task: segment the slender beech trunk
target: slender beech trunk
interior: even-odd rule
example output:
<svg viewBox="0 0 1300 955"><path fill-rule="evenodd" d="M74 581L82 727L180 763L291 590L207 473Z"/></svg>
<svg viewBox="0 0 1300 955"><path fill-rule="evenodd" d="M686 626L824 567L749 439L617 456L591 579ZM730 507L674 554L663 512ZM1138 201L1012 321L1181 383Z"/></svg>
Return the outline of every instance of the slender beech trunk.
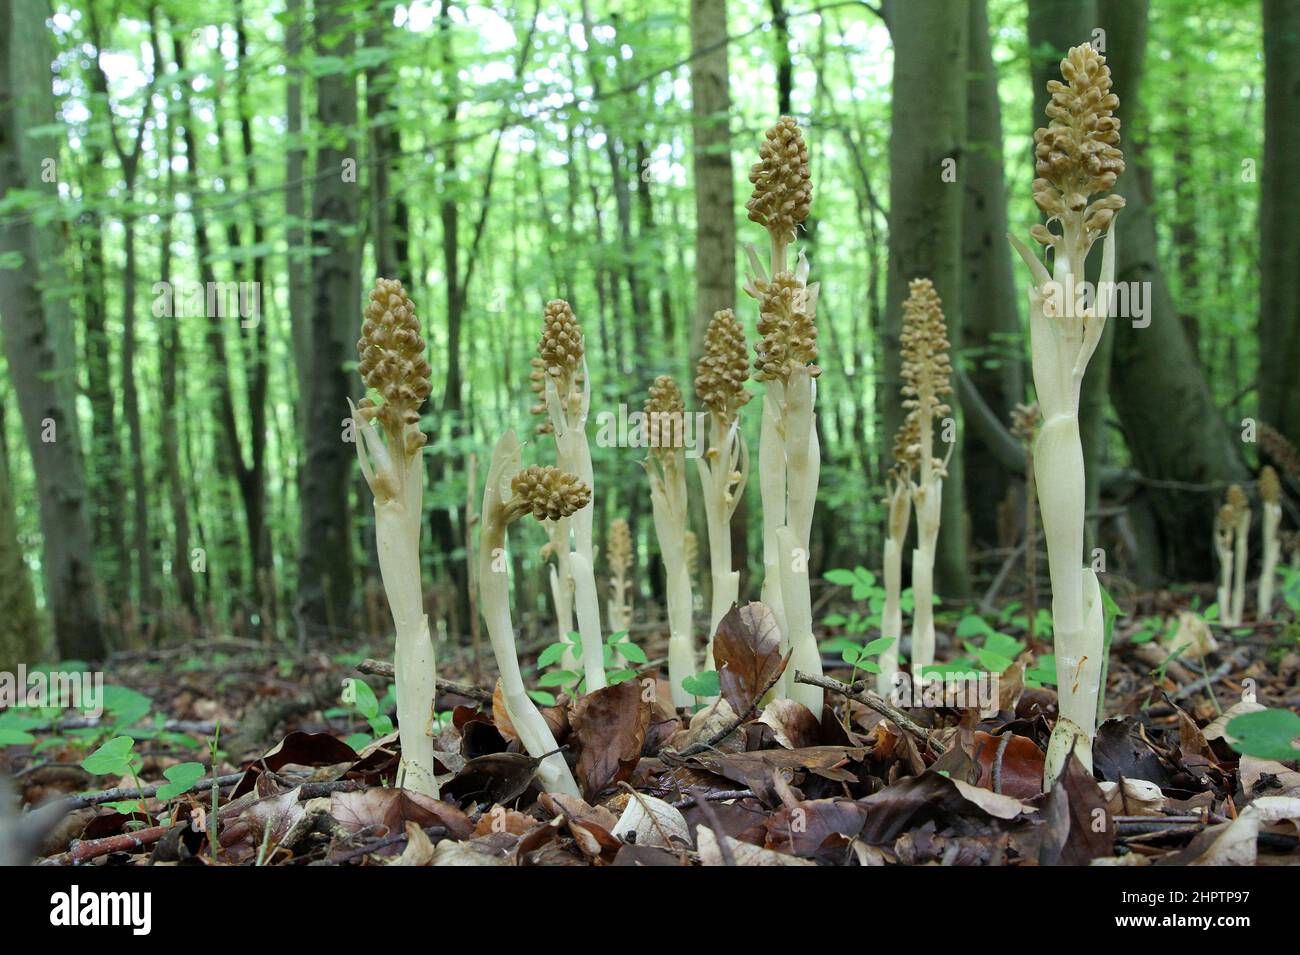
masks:
<svg viewBox="0 0 1300 955"><path fill-rule="evenodd" d="M695 215L695 305L690 332L690 362L694 370L702 350L704 333L715 312L736 306L736 246L734 176L729 121L731 110L729 56L727 38L727 0L691 0L691 69L693 160ZM748 501L743 497L731 522L732 563L741 573L741 594L746 590L748 573Z"/></svg>
<svg viewBox="0 0 1300 955"><path fill-rule="evenodd" d="M36 604L34 591L18 534L17 518L12 492L12 469L8 454L8 444L5 426L5 404L0 402L0 672L13 673L19 664L35 665L41 659L43 639L42 627Z"/></svg>
<svg viewBox="0 0 1300 955"><path fill-rule="evenodd" d="M75 382L66 276L62 274L62 234L53 229L40 230L21 218L0 230L0 257L16 257L20 267L0 269L0 312L10 379L35 470L44 544L42 559L46 602L52 615L56 654L96 662L107 655L92 557L84 468L75 413ZM50 53L44 10L40 5L0 0L0 198L12 190L32 189L53 195L56 184L43 182L39 172L48 147L33 144L24 131L53 123L54 110L50 90Z"/></svg>
<svg viewBox="0 0 1300 955"><path fill-rule="evenodd" d="M1021 298L1014 281L1008 241L1007 196L1003 172L1002 127L997 75L991 52L987 0L970 0L969 43L969 70L967 84L967 131L964 167L962 225L962 278L963 338L968 352L978 352L969 360L970 376L983 398L1005 426L1013 407L1024 395L1021 329L1017 305ZM1010 476L975 430L970 431L964 450L966 494L974 539L989 544L997 542L997 512L1011 485Z"/></svg>
<svg viewBox="0 0 1300 955"><path fill-rule="evenodd" d="M892 2L886 7L894 48L893 93L890 140L890 255L884 336L886 395L884 417L886 434L894 434L904 415L899 396L901 357L899 345L902 309L910 279L929 276L941 298L954 353L961 348L962 284L961 256L963 196L961 182L972 174L962 153L965 136L968 0L935 0L926 3ZM970 592L961 444L963 428L957 427L953 436L957 445L950 460L945 488L936 566L938 592L946 597L965 598ZM936 445L942 458L947 446ZM954 416L960 413L953 395Z"/></svg>
<svg viewBox="0 0 1300 955"><path fill-rule="evenodd" d="M359 262L351 229L359 222L359 188L355 178L357 110L356 77L352 72L340 71L317 79L316 111L317 133L326 137L317 151L312 208L312 246L330 250L312 259L310 293L309 378L303 399L307 452L302 483L298 610L301 622L314 628L347 628L353 587L349 494L355 466L355 451L344 438L344 424L348 416L348 401L359 385L344 365L354 359L361 304ZM349 57L355 49L355 37L349 28L351 13L345 0L324 0L316 4L316 45L319 56Z"/></svg>
<svg viewBox="0 0 1300 955"><path fill-rule="evenodd" d="M1300 172L1300 6L1292 0L1263 0L1263 25L1265 72L1264 111L1264 153L1260 179L1260 293L1259 346L1260 418L1277 428L1296 445L1300 445L1300 388L1296 384L1296 369L1300 367L1300 236L1296 225L1300 220L1300 189L1295 188ZM1250 184L1238 182L1238 188L1247 189Z"/></svg>

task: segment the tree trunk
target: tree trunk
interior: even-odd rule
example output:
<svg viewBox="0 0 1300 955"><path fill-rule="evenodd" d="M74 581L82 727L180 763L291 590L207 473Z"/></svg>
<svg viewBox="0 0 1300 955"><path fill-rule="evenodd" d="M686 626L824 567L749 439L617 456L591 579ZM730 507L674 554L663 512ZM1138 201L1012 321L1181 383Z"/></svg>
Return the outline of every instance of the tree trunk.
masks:
<svg viewBox="0 0 1300 955"><path fill-rule="evenodd" d="M103 223L98 203L89 203L79 230L82 259L84 299L84 339L85 391L91 410L88 481L90 518L98 566L108 608L120 613L127 596L131 576L125 518L122 455L112 374L113 342L107 331L107 297ZM97 132L87 138L86 165L81 173L83 195L104 195L103 185L106 151ZM87 71L92 91L108 103L106 76L98 68ZM112 105L105 105L110 117Z"/></svg>
<svg viewBox="0 0 1300 955"><path fill-rule="evenodd" d="M968 352L979 352L970 362L970 377L993 412L1005 426L1012 409L1024 396L1021 331L1017 303L1020 299L1013 276L1007 232L1007 196L1003 173L1002 128L997 76L991 53L987 0L970 0L969 45L969 72L967 84L967 131L963 183L962 235L962 267L963 337ZM974 539L989 544L998 542L997 513L1013 481L985 443L973 429L964 448L966 493Z"/></svg>
<svg viewBox="0 0 1300 955"><path fill-rule="evenodd" d="M1163 559L1147 561L1163 573L1178 580L1208 580L1213 565L1209 530L1225 483L1247 477L1238 452L1187 341L1157 256L1151 176L1144 145L1146 119L1141 94L1147 27L1148 0L1102 0L1101 13L1110 46L1107 53L1123 126L1126 169L1114 190L1128 201L1117 217L1116 283L1145 283L1143 295L1149 305L1149 326L1135 328L1133 319L1120 315L1109 320L1115 329L1111 394L1133 458L1141 474L1150 481L1177 482L1185 487L1158 485L1148 488L1159 526Z"/></svg>
<svg viewBox="0 0 1300 955"><path fill-rule="evenodd" d="M349 417L348 402L360 384L343 369L346 362L354 359L361 311L359 263L350 229L356 225L360 215L358 187L355 178L357 104L355 75L347 71L319 77L316 96L319 133L327 137L318 150L312 213L312 245L330 250L312 259L309 363L310 380L304 396L307 452L302 486L299 612L303 623L319 628L343 628L348 625L353 578L348 490L356 464L355 449L343 439L344 421ZM350 13L344 0L325 0L316 7L317 55L349 58L355 47L355 38L349 27ZM323 40L343 37L337 44L326 47Z"/></svg>
<svg viewBox="0 0 1300 955"><path fill-rule="evenodd" d="M1264 152L1260 183L1260 294L1259 345L1260 418L1278 429L1294 444L1300 445L1300 391L1295 382L1296 369L1300 366L1300 235L1295 226L1300 220L1300 190L1295 189L1300 170L1300 7L1292 0L1264 0L1265 113Z"/></svg>
<svg viewBox="0 0 1300 955"><path fill-rule="evenodd" d="M890 2L886 11L894 46L893 99L891 109L890 166L890 255L884 336L886 400L883 408L886 434L893 436L902 420L900 335L902 310L910 279L929 277L941 298L954 353L961 349L962 279L961 257L963 192L960 183L972 176L964 157L968 12L967 0L936 0L930 3ZM965 598L970 592L962 453L963 429L959 427L944 489L936 571L939 591L946 597ZM959 414L958 402L953 398L954 414Z"/></svg>
<svg viewBox="0 0 1300 955"><path fill-rule="evenodd" d="M8 445L5 430L5 404L0 402L0 672L13 673L20 662L30 666L40 661L43 647L42 629L31 579L18 535L17 517L12 496L12 471L8 457Z"/></svg>
<svg viewBox="0 0 1300 955"><path fill-rule="evenodd" d="M695 250L695 307L690 332L690 362L693 370L702 352L704 334L715 311L736 307L736 244L734 178L729 120L731 110L727 34L727 0L691 0L691 70L694 195L696 223ZM748 518L747 496L742 498L731 523L732 567L740 569L742 594L748 579L747 536Z"/></svg>
<svg viewBox="0 0 1300 955"><path fill-rule="evenodd" d="M178 370L183 362L183 343L180 320L173 318L166 322L165 345L160 350L160 428L164 462L164 469L172 520L173 544L171 560L171 574L176 581L177 595L181 608L188 616L186 629L195 625L199 617L194 578L191 566L189 504L183 483L177 423L178 415ZM166 189L160 241L158 280L166 287L171 283L173 217L170 211L174 206L175 184L172 163L174 147L173 125L169 115L163 141L162 157L166 168ZM154 39L155 63L163 63Z"/></svg>
<svg viewBox="0 0 1300 955"><path fill-rule="evenodd" d="M8 368L36 474L44 548L42 561L46 602L52 613L56 652L64 657L98 662L106 655L92 556L84 471L75 412L70 315L67 310L59 233L52 229L39 231L21 218L0 231L0 257L16 257L20 267L0 269L0 305ZM0 0L0 198L11 190L36 189L55 201L55 184L43 182L40 172L47 149L26 141L23 131L51 124L54 112L50 91L50 53L42 6Z"/></svg>

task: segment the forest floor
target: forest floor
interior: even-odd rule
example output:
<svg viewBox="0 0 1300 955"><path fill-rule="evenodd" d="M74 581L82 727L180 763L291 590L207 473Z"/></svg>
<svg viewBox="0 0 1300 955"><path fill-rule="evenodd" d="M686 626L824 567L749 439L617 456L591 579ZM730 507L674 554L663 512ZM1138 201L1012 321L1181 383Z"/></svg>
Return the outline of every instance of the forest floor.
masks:
<svg viewBox="0 0 1300 955"><path fill-rule="evenodd" d="M1241 755L1224 738L1228 719L1255 708L1300 708L1300 648L1295 620L1205 630L1186 617L1187 593L1139 594L1135 612L1116 622L1092 774L1072 760L1059 786L1041 794L1045 750L1056 713L1056 693L1026 654L1001 672L996 701L985 709L910 707L884 718L863 674L826 653L826 708L820 719L789 699L759 704L784 664L761 615L732 613L716 640L726 671L718 701L686 716L671 712L667 683L634 678L544 709L586 798L540 793L532 783L536 763L521 753L488 678L475 684L469 659L440 659L440 710L453 709L435 744L444 775L440 801L389 788L398 764L390 679L363 653L291 652L237 639L122 654L110 664L103 718L0 720L0 774L14 777L27 807L50 806L24 815L29 851L45 864L404 865L769 865L1300 864L1300 773L1290 764ZM1014 642L980 647L942 635L978 629L947 615L940 618L940 646L964 643L976 656L1026 644L1013 616L986 631ZM216 795L210 781L216 743Z"/></svg>

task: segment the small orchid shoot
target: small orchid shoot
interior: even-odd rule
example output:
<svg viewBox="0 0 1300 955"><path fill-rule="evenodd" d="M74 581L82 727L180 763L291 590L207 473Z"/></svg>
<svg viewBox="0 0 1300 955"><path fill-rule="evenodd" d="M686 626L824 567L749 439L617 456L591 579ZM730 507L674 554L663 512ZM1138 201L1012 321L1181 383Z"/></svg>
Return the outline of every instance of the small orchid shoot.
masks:
<svg viewBox="0 0 1300 955"><path fill-rule="evenodd" d="M541 761L537 776L547 791L579 796L578 786L557 745L553 732L527 693L520 670L509 599L509 566L506 554L507 528L511 522L529 513L540 522L554 522L566 518L590 503L590 488L574 476L556 468L534 466L520 470L520 447L513 431L509 431L498 441L489 469L482 508L478 573L481 609L501 679L501 696L510 722L529 755Z"/></svg>
<svg viewBox="0 0 1300 955"><path fill-rule="evenodd" d="M628 631L632 622L631 583L629 576L633 561L633 545L630 527L625 519L617 518L610 523L606 541L606 561L610 572L607 605L607 620L611 632Z"/></svg>
<svg viewBox="0 0 1300 955"><path fill-rule="evenodd" d="M356 447L361 469L374 497L376 541L381 574L396 629L395 676L402 761L398 782L403 788L436 797L438 793L433 751L435 687L435 652L423 606L419 551L424 475L422 452L427 439L419 427L419 409L431 391L431 369L425 357L425 345L413 304L398 280L378 279L365 307L361 338L358 342L359 372L367 388L379 395L380 402L367 397L351 408L357 436Z"/></svg>
<svg viewBox="0 0 1300 955"><path fill-rule="evenodd" d="M1112 189L1125 164L1119 145L1118 97L1111 91L1110 71L1103 56L1086 44L1071 49L1060 65L1063 81L1049 81L1048 125L1035 131L1036 178L1032 186L1035 203L1059 233L1040 223L1030 230L1032 237L1054 254L1052 272L1013 236L1009 239L1032 274L1029 296L1033 380L1044 421L1036 442L1034 460L1036 486L1048 551L1056 659L1061 691L1055 753L1074 751L1090 769L1104 648L1104 626L1099 587L1094 572L1082 567L1085 507L1084 466L1078 419L1081 385L1090 359L1100 341L1111 304L1109 294L1095 295L1092 302L1081 307L1072 291L1084 280L1086 259L1095 241L1105 235L1099 289L1110 290L1114 283L1115 243L1113 219L1125 202L1119 195L1090 198ZM1050 788L1066 758L1049 760L1044 782Z"/></svg>
<svg viewBox="0 0 1300 955"><path fill-rule="evenodd" d="M740 411L753 395L743 387L749 370L743 327L730 308L715 313L705 336L705 352L698 364L695 385L697 395L709 411L709 445L707 453L696 459L703 495L708 535L712 592L709 634L705 657L706 667L712 667L712 640L724 616L739 599L739 572L732 569L731 521L744 494L749 468L748 446L740 429Z"/></svg>
<svg viewBox="0 0 1300 955"><path fill-rule="evenodd" d="M694 698L682 685L682 681L696 674L696 659L692 622L693 601L687 549L687 529L688 513L683 434L685 407L680 388L670 376L659 376L651 386L644 410L650 454L643 464L649 476L654 523L666 579L666 597L669 628L668 668L674 706L685 707L693 704Z"/></svg>
<svg viewBox="0 0 1300 955"><path fill-rule="evenodd" d="M592 463L586 428L590 409L590 393L583 330L568 302L555 299L545 306L535 371L541 371L541 408L546 414L546 431L554 435L558 467L577 476L589 489L594 487ZM551 582L558 612L572 606L582 638L584 671L589 692L606 686L601 625L594 568L593 509L590 502L572 515L547 525L558 568ZM570 624L565 613L558 613L562 627L561 639L566 641Z"/></svg>
<svg viewBox="0 0 1300 955"><path fill-rule="evenodd" d="M909 283L909 296L903 305L902 349L903 403L908 415L900 439L903 445L895 455L909 466L912 476L911 494L917 521L917 544L912 560L914 603L912 637L912 662L917 678L924 667L934 664L936 639L933 614L933 577L941 515L941 502L947 460L934 457L934 428L952 410L944 399L951 391L950 379L952 371L946 327L941 301L930 279L918 278Z"/></svg>
<svg viewBox="0 0 1300 955"><path fill-rule="evenodd" d="M1280 480L1276 471L1267 465L1261 469L1258 485L1263 510L1262 521L1263 542L1261 568L1257 596L1257 619L1266 620L1271 616L1276 570L1280 554L1279 528L1282 514L1282 493Z"/></svg>

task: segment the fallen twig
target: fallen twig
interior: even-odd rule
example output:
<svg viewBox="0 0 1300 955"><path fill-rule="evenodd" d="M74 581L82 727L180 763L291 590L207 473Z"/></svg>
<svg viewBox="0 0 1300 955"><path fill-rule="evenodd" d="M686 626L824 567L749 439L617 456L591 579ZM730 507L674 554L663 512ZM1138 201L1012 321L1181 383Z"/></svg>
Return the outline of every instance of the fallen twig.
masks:
<svg viewBox="0 0 1300 955"><path fill-rule="evenodd" d="M155 796L159 788L171 784L165 781L140 789L133 787L121 787L83 795L66 797L61 804L66 812L97 805L118 801L146 799ZM236 783L244 776L243 771L216 777L216 786L222 787ZM202 792L211 789L214 782L211 776L198 781L180 795L192 792Z"/></svg>
<svg viewBox="0 0 1300 955"><path fill-rule="evenodd" d="M68 851L41 861L43 865L65 865L82 863L115 852L130 851L143 848L156 842L171 829L171 825L157 826L90 841L73 841Z"/></svg>
<svg viewBox="0 0 1300 955"><path fill-rule="evenodd" d="M493 699L492 691L474 685L436 678L436 692L462 696L480 703L491 703ZM366 659L355 668L362 674L392 679L396 676L393 662L373 659Z"/></svg>
<svg viewBox="0 0 1300 955"><path fill-rule="evenodd" d="M795 671L794 682L817 686L861 703L892 721L902 729L926 743L937 753L941 755L946 751L946 747L931 737L928 729L915 721L904 712L891 704L878 694L866 687L862 680L851 685L826 677L805 674L800 671Z"/></svg>

